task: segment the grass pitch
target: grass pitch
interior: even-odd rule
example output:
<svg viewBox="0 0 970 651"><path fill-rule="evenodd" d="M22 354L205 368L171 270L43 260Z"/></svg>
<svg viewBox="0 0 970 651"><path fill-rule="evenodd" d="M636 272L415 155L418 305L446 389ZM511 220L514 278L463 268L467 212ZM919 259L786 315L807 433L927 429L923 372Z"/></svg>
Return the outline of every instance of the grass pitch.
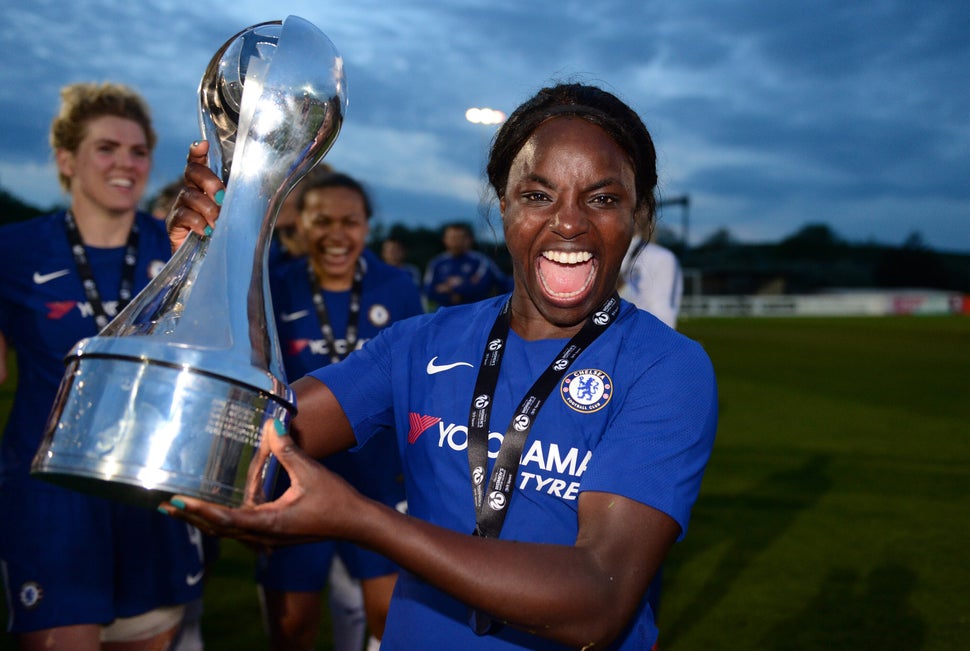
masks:
<svg viewBox="0 0 970 651"><path fill-rule="evenodd" d="M718 374L721 412L717 442L686 540L676 546L667 566L664 600L660 609L661 646L668 651L703 649L963 649L970 638L970 569L966 541L970 487L970 406L967 389L970 370L970 319L959 317L925 318L755 319L712 319L684 321L682 331L705 344Z"/></svg>
<svg viewBox="0 0 970 651"><path fill-rule="evenodd" d="M663 598L659 615L663 651L754 650L954 650L967 648L970 637L970 561L966 540L970 510L970 318L955 317L690 319L682 322L681 331L704 344L717 370L721 407L718 439L686 539L676 546L665 568ZM227 541L207 587L203 628L209 651L266 649L253 580L253 555L238 543ZM12 394L12 381L0 387L0 420L4 419ZM0 650L14 649L9 636L0 636ZM330 649L328 636L322 634L318 649Z"/></svg>

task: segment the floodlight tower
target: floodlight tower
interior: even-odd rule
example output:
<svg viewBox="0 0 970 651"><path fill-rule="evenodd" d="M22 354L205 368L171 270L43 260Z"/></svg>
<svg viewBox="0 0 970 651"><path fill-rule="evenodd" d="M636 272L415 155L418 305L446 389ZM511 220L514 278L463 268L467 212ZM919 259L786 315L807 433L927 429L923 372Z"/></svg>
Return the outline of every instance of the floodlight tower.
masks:
<svg viewBox="0 0 970 651"><path fill-rule="evenodd" d="M657 204L657 209L672 205L678 205L682 207L682 244L681 257L685 254L689 246L688 235L689 237L689 208L690 200L689 195L685 194L684 195L660 199Z"/></svg>

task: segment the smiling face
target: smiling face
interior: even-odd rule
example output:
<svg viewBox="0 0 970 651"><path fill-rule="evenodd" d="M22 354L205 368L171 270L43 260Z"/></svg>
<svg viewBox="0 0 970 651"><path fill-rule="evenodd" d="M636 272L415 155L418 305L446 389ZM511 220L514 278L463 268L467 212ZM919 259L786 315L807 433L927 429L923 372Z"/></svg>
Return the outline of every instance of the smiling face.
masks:
<svg viewBox="0 0 970 651"><path fill-rule="evenodd" d="M145 190L151 168L151 152L145 132L140 124L130 119L109 115L105 115L91 120L86 124L84 135L75 151L57 149L56 156L59 172L67 178L72 198L72 206L76 212L85 212L92 209L109 214L125 214L134 212Z"/></svg>
<svg viewBox="0 0 970 651"><path fill-rule="evenodd" d="M364 248L369 230L369 226L364 199L356 190L344 187L327 187L308 190L303 197L303 208L299 224L311 260L323 288L336 291L351 289L356 263Z"/></svg>
<svg viewBox="0 0 970 651"><path fill-rule="evenodd" d="M603 129L577 117L559 117L544 122L533 132L513 160L501 205L506 242L512 257L516 281L512 302L512 327L526 339L566 337L579 330L588 315L598 308L615 290L619 269L633 235L636 195L634 171L626 153Z"/></svg>

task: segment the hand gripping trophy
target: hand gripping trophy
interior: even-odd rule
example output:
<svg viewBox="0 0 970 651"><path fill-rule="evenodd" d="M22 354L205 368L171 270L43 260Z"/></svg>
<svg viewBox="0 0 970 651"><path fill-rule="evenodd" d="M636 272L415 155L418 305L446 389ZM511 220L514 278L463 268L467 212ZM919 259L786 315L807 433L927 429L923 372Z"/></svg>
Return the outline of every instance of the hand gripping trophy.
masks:
<svg viewBox="0 0 970 651"><path fill-rule="evenodd" d="M232 506L240 505L263 424L271 418L288 422L296 410L295 397L286 383L268 289L267 262L270 238L278 209L286 195L325 154L338 136L347 104L342 61L330 40L311 23L292 15L284 20L257 24L233 36L214 56L201 79L199 117L203 135L210 143L209 166L228 183L218 226L210 238L191 235L152 282L96 336L80 341L66 358L66 371L31 471L37 477L86 492L153 507L177 492Z"/></svg>

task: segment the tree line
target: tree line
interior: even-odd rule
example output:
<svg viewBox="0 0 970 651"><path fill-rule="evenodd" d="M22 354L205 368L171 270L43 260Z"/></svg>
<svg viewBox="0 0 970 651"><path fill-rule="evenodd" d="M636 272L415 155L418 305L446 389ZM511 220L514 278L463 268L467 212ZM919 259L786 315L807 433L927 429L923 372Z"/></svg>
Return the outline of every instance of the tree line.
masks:
<svg viewBox="0 0 970 651"><path fill-rule="evenodd" d="M898 246L869 242L850 242L839 236L827 223L810 223L777 242L758 244L736 242L724 228L716 232L700 245L687 249L682 242L667 242L679 254L684 268L698 270L705 284L700 294L812 293L827 289L856 289L869 288L902 289L910 288L947 290L970 293L970 254L938 252L929 247L918 232L913 232Z"/></svg>
<svg viewBox="0 0 970 651"><path fill-rule="evenodd" d="M727 229L720 229L696 246L687 247L670 229L661 229L657 235L658 242L677 252L686 273L702 285L693 289L705 294L810 293L826 289L885 288L889 289L910 288L949 290L970 293L970 254L939 252L928 246L918 232L913 232L898 246L845 240L827 223L810 223L775 243L745 243L737 241ZM443 250L439 228L392 223L375 223L372 228L370 245L377 251L384 238L392 237L401 241L408 251L408 262L423 270L430 259ZM27 219L52 211L27 204L0 187L0 224ZM480 243L478 248L492 257L506 273L511 273L510 257L502 244Z"/></svg>

